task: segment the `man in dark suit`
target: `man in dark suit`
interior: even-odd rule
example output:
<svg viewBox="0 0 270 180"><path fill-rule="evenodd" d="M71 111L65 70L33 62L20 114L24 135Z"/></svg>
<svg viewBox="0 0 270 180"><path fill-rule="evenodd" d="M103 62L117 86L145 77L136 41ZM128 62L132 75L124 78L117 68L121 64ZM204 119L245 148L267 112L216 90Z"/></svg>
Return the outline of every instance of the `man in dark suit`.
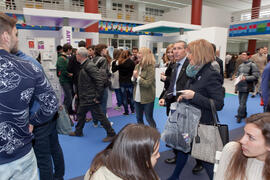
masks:
<svg viewBox="0 0 270 180"><path fill-rule="evenodd" d="M179 95L177 92L184 89L184 87L188 79L186 75L186 67L188 66L189 62L189 61L186 56L187 56L186 52L187 44L185 41L179 41L174 44L173 51L174 57L176 62L174 66L171 74L171 78L169 87L167 91L165 92L163 97L159 100L159 105L164 107L165 103L165 102L170 104L176 102L177 99ZM165 162L170 164L176 162L176 156L172 158L166 159ZM174 150L174 153L176 153L176 150Z"/></svg>

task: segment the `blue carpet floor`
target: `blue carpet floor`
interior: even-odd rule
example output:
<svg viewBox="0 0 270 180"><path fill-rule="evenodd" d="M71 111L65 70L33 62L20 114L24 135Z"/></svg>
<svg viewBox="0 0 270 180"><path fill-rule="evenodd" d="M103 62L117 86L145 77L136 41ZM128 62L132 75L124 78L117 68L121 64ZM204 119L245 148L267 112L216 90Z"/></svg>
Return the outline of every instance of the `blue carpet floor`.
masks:
<svg viewBox="0 0 270 180"><path fill-rule="evenodd" d="M71 137L64 135L59 135L59 139L64 153L66 172L65 173L65 180L73 178L78 176L82 176L87 170L90 166L92 160L94 156L108 145L108 143L104 143L100 140L106 136L105 130L102 128L94 128L92 122L86 124L84 130L84 137ZM226 95L225 101L225 105L222 111L218 112L221 123L226 123L229 125L229 129L232 130L244 126L244 122L237 124L234 116L236 115L238 106L238 96L232 95ZM113 127L117 133L123 127L128 123L136 123L136 119L135 115L131 115L127 116L122 116L112 117L108 119L113 122ZM166 117L165 108L157 106L157 99L154 111L154 118L157 124L157 127L160 132L162 132L166 121ZM258 96L254 98L249 98L247 105L248 116L255 113L262 112L262 108L259 104L261 99ZM161 152L169 150L161 140L160 151Z"/></svg>

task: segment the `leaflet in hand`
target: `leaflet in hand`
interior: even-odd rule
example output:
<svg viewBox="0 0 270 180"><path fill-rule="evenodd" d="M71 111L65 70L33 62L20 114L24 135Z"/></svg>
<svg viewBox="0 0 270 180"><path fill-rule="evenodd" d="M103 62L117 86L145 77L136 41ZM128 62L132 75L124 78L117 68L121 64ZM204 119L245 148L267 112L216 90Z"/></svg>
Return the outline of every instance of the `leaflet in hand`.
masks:
<svg viewBox="0 0 270 180"><path fill-rule="evenodd" d="M235 86L241 81L243 77L243 73L241 74L235 79L234 84Z"/></svg>

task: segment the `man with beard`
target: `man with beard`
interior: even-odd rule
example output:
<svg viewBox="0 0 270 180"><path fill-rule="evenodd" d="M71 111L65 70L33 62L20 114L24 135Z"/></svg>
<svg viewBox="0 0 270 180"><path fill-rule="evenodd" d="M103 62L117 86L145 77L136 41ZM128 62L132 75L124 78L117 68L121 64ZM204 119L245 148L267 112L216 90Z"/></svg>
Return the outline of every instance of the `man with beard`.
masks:
<svg viewBox="0 0 270 180"><path fill-rule="evenodd" d="M24 60L11 54L18 52L18 42L16 24L16 20L0 12L0 110L1 114L0 119L0 179L11 179L15 180L20 179L35 180L39 179L38 177L37 164L34 152L32 148L33 128L30 124L37 126L46 123L52 119L57 109L58 102L55 94L50 84L47 80L41 68L29 61ZM41 105L32 115L29 115L29 110L35 100L37 102Z"/></svg>

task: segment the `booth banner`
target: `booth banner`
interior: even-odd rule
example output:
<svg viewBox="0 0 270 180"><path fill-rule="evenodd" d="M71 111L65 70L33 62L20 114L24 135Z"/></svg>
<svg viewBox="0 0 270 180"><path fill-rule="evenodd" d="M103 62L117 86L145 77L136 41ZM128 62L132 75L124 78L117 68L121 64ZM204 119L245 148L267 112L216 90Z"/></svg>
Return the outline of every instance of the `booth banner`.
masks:
<svg viewBox="0 0 270 180"><path fill-rule="evenodd" d="M256 35L270 34L270 20L267 20L263 21L253 22L240 24L230 25L229 33L229 37L243 36Z"/></svg>
<svg viewBox="0 0 270 180"><path fill-rule="evenodd" d="M69 43L70 45L72 42L72 27L70 26L63 26L61 30L62 30L62 40L63 44Z"/></svg>
<svg viewBox="0 0 270 180"><path fill-rule="evenodd" d="M134 27L142 25L143 24L127 23L120 22L108 21L99 21L99 33L110 34L115 34L132 35L148 35L161 36L163 35L159 33L141 32L134 32L133 29Z"/></svg>

